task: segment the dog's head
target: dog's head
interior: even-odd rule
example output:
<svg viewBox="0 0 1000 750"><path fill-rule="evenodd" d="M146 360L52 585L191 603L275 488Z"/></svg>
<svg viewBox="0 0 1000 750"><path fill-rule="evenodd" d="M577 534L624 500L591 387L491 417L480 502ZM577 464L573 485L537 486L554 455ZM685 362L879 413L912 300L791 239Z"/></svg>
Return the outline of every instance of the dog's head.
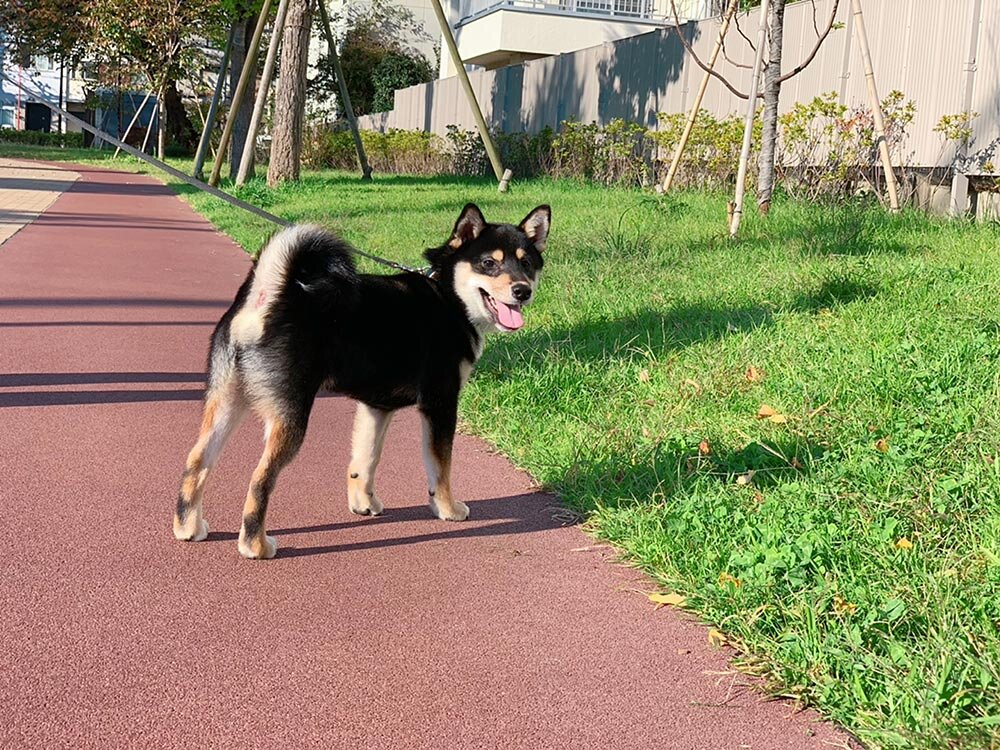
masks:
<svg viewBox="0 0 1000 750"><path fill-rule="evenodd" d="M548 205L537 206L519 225L487 223L478 207L471 203L466 205L455 224L451 237L443 246L427 250L425 255L443 284L450 285L465 307L470 321L480 330L515 331L523 326L522 308L532 301L544 261L542 256L551 223L551 211Z"/></svg>

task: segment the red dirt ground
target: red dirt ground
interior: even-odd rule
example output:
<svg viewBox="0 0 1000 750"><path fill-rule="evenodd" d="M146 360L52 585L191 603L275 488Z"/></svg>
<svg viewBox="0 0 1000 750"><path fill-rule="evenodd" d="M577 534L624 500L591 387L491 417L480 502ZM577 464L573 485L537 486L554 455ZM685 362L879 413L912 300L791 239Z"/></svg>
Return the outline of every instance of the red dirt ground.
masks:
<svg viewBox="0 0 1000 750"><path fill-rule="evenodd" d="M392 427L377 484L387 512L379 519L358 518L347 512L345 479L352 404L342 397L319 399L300 457L282 474L267 521L282 546L275 561L241 560L235 540L245 488L261 448L259 428L250 421L237 433L208 487L206 509L214 532L201 544L175 542L170 521L182 465L197 432L207 337L249 267L247 255L149 177L79 167L81 178L43 216L0 247L0 448L3 472L2 575L0 586L0 746L7 748L209 747L360 748L635 748L797 750L847 746L847 735L786 703L766 701L726 664L731 654L707 646L707 629L680 612L653 609L642 592L653 587L580 532L552 519L557 500L533 490L531 480L475 438L459 437L453 478L458 496L470 502L474 521L455 525L433 519L426 505L416 415L406 412Z"/></svg>

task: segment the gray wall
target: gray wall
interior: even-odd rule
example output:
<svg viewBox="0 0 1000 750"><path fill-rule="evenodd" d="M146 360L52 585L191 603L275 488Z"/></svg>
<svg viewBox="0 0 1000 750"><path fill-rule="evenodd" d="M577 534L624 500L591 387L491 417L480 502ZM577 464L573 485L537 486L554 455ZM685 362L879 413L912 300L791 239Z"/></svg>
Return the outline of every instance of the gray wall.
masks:
<svg viewBox="0 0 1000 750"><path fill-rule="evenodd" d="M948 165L955 153L933 129L941 115L971 110L978 113L971 150L979 166L969 171L1000 170L1000 0L879 0L865 3L865 16L880 96L896 88L917 103L917 115L902 151L914 166ZM535 132L548 125L555 130L564 119L603 123L619 117L656 127L656 112L684 112L691 105L703 71L689 58L672 29L663 29L621 41L499 69L472 73L470 77L488 123L498 130ZM842 27L833 31L810 66L782 87L782 110L831 90L848 106L865 106L866 90L861 60L854 40L849 0L841 0L837 15ZM393 111L360 118L362 128L383 131L390 128L427 130L443 135L450 123L469 130L476 127L456 77L396 91ZM790 70L805 58L816 41L811 2L790 3L786 11L784 70ZM747 90L751 71L737 66L752 64L749 46L731 29L727 42L728 61L721 58L717 67L739 90ZM708 59L719 29L718 18L687 24L683 29L701 59ZM744 103L713 78L702 106L718 116L743 110ZM821 29L832 8L832 0L816 0ZM756 14L741 17L740 26L750 35L758 20ZM977 54L974 76L966 72L974 45Z"/></svg>

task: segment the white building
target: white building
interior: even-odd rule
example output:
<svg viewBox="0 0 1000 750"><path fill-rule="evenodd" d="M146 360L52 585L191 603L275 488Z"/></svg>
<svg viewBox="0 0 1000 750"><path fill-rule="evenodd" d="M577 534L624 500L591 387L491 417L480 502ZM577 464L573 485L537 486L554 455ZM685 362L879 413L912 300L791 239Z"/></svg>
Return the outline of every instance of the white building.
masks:
<svg viewBox="0 0 1000 750"><path fill-rule="evenodd" d="M455 34L460 55L467 68L473 66L490 70L525 61L578 50L652 31L674 21L670 0L451 0L445 7ZM674 0L681 21L701 19L721 14L725 0ZM442 53L439 79L451 77L455 72L450 56Z"/></svg>
<svg viewBox="0 0 1000 750"><path fill-rule="evenodd" d="M0 41L0 68L9 80L0 78L0 127L22 130L56 131L58 124L58 116L53 116L48 108L30 93L36 91L52 102L62 101L65 109L83 118L85 112L86 87L94 83L86 78L83 70L74 70L45 55L35 55L26 60L23 66L13 59L4 45ZM63 121L63 132L78 132L80 128Z"/></svg>

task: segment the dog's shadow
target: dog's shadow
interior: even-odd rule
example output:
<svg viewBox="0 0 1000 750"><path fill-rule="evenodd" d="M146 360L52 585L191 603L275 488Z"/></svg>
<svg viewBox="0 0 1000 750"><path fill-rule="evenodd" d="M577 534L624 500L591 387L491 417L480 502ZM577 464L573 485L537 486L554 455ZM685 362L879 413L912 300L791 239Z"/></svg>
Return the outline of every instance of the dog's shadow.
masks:
<svg viewBox="0 0 1000 750"><path fill-rule="evenodd" d="M543 493L535 492L485 500L469 501L470 519L465 522L447 522L434 518L428 504L393 507L389 504L382 515L374 517L353 516L347 520L309 526L270 529L268 534L281 538L277 558L288 558L378 549L452 539L501 536L531 533L555 529L566 525L573 515L554 497ZM305 547L284 544L286 537L307 534L334 534L358 529L362 525L390 526L401 523L413 524L415 533L360 541L349 541ZM208 533L207 541L234 541L238 535L232 532L213 532ZM341 512L349 517L351 513L344 507Z"/></svg>

